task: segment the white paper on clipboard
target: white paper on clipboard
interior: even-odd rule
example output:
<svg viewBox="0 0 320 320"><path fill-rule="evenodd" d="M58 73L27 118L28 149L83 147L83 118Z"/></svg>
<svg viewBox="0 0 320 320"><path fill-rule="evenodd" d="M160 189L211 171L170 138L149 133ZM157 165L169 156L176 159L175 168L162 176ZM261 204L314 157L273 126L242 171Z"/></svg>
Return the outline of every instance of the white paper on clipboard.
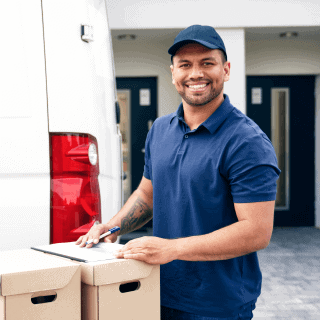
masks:
<svg viewBox="0 0 320 320"><path fill-rule="evenodd" d="M82 262L93 262L113 259L117 259L112 253L122 248L124 246L121 244L100 242L92 247L93 248L80 247L73 242L69 242L67 243L60 243L42 246L32 247L31 249L64 257L74 260Z"/></svg>

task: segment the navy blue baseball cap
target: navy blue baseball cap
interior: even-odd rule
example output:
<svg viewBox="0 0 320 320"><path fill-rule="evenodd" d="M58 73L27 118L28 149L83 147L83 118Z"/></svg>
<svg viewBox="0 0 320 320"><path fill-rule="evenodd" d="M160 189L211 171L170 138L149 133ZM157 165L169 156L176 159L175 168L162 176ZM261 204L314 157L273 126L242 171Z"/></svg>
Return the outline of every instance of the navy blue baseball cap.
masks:
<svg viewBox="0 0 320 320"><path fill-rule="evenodd" d="M177 50L181 48L184 45L188 43L197 43L202 45L210 49L219 49L223 51L227 60L227 56L225 46L223 41L219 35L214 28L210 26L193 25L181 31L176 37L173 45L169 48L168 53L172 56L176 55Z"/></svg>

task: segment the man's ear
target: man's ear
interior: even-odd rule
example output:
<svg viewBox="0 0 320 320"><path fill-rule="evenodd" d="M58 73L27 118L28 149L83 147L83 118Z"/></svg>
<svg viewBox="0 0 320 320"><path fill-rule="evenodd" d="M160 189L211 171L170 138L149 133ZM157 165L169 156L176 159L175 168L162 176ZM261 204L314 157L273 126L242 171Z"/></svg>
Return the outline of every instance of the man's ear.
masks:
<svg viewBox="0 0 320 320"><path fill-rule="evenodd" d="M170 67L172 75L172 84L176 85L175 84L175 82L173 74L173 65L170 66Z"/></svg>
<svg viewBox="0 0 320 320"><path fill-rule="evenodd" d="M225 61L224 68L224 82L227 82L230 78L230 71L231 65L229 61L227 61L226 63Z"/></svg>

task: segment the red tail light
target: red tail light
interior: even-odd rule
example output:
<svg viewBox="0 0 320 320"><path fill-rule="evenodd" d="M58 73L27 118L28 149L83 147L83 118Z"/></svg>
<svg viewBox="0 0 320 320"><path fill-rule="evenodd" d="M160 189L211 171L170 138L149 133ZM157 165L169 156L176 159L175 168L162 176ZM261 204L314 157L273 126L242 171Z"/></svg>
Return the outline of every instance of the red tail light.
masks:
<svg viewBox="0 0 320 320"><path fill-rule="evenodd" d="M97 221L101 222L101 211L100 192L98 179L99 171L98 147L96 138L88 134L60 133L52 133L50 135L51 157L51 234L50 239L51 243L69 242L77 240L79 236L83 235L88 232L92 225Z"/></svg>

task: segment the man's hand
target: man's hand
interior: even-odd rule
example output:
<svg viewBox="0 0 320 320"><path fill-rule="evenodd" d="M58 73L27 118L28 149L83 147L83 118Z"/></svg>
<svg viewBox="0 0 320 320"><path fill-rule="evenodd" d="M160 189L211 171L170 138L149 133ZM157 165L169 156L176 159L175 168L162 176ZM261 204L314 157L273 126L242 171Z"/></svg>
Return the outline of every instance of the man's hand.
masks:
<svg viewBox="0 0 320 320"><path fill-rule="evenodd" d="M108 231L111 227L108 227L108 225L103 224L99 224L97 225L93 225L87 234L83 236L79 237L75 244L80 246L81 247L87 246L85 247L90 248L94 245L98 243L100 235ZM100 240L101 241L112 243L116 241L117 240L117 236L119 233L119 231L116 232L111 234L112 235L107 236ZM93 239L93 243L86 245L87 240L88 241L90 240Z"/></svg>
<svg viewBox="0 0 320 320"><path fill-rule="evenodd" d="M156 237L140 237L142 238L135 239L128 242L123 248L113 254L118 258L133 259L143 261L150 264L165 264L172 261L176 259L176 249L174 240L163 239Z"/></svg>

